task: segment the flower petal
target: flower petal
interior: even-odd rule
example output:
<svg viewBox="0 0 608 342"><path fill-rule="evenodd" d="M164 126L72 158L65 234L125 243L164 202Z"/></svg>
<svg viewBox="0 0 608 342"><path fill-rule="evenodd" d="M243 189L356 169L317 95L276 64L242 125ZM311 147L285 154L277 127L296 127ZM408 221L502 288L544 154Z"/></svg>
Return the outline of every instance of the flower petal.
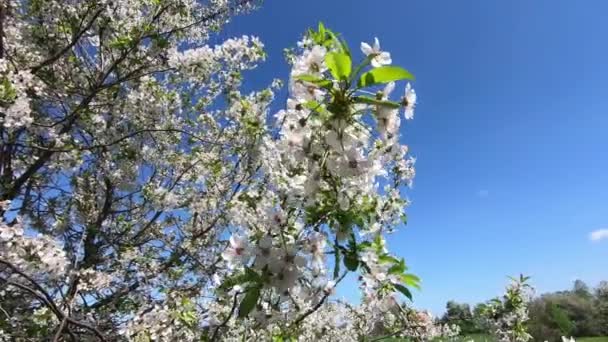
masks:
<svg viewBox="0 0 608 342"><path fill-rule="evenodd" d="M395 87L395 82L389 82L385 87L383 91L383 97L384 99L388 99L388 98L394 89Z"/></svg>
<svg viewBox="0 0 608 342"><path fill-rule="evenodd" d="M388 65L392 63L392 60L389 52L383 52L381 53L375 58L377 58L379 63L383 65Z"/></svg>
<svg viewBox="0 0 608 342"><path fill-rule="evenodd" d="M362 42L361 45L361 50L366 56L372 54L374 52L371 46L368 44L364 42Z"/></svg>

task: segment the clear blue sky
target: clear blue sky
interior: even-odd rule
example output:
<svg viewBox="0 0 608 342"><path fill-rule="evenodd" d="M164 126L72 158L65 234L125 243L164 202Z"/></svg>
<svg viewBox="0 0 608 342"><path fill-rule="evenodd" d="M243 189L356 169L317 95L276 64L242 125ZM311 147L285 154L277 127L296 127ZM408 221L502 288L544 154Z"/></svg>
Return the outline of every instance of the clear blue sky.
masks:
<svg viewBox="0 0 608 342"><path fill-rule="evenodd" d="M266 0L261 9L251 15L236 18L221 36L255 34L265 42L269 56L265 65L248 75L252 86L261 86L276 77L285 79L289 73L281 49L292 45L304 30L320 21L344 36L355 50L361 41L370 41L377 35L383 47L392 53L394 63L412 71L417 77L415 84L419 99L415 120L407 123L402 132L417 160L417 176L409 196L413 203L409 211L409 224L388 240L391 250L406 258L413 271L423 278L423 291L415 294L415 305L440 313L448 299L472 303L485 300L501 293L509 275L524 273L532 276L534 285L542 292L568 288L576 277L593 285L608 277L608 241L590 242L588 235L593 229L608 228L608 19L608 2L603 0L569 1L546 0L472 1L386 1L312 0L302 1ZM356 285L352 280L339 291L343 296L354 299Z"/></svg>

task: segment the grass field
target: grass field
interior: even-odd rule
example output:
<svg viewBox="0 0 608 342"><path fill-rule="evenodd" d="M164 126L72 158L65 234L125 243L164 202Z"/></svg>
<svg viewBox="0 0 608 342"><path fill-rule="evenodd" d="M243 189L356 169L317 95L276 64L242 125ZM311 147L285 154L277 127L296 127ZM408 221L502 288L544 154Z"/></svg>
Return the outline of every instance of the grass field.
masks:
<svg viewBox="0 0 608 342"><path fill-rule="evenodd" d="M579 338L575 340L578 342L608 342L608 337L588 337L584 338Z"/></svg>
<svg viewBox="0 0 608 342"><path fill-rule="evenodd" d="M467 335L469 336L459 338L456 342L464 342L471 341L471 340L475 342L494 342L492 338L490 336L481 334L477 334L475 335Z"/></svg>
<svg viewBox="0 0 608 342"><path fill-rule="evenodd" d="M462 337L457 340L453 340L451 341L458 342L466 342L470 341L479 342L494 342L494 341L490 336L481 334L479 335L471 335L464 337ZM576 338L576 342L608 342L608 337L583 337L581 338Z"/></svg>
<svg viewBox="0 0 608 342"><path fill-rule="evenodd" d="M477 334L475 335L469 335L455 339L447 340L441 339L433 340L433 342L471 342L469 341L478 342L496 342L490 336L482 334ZM608 337L582 337L580 338L576 338L576 342L608 342ZM384 342L406 342L410 341L409 339L397 338L390 338L381 340Z"/></svg>

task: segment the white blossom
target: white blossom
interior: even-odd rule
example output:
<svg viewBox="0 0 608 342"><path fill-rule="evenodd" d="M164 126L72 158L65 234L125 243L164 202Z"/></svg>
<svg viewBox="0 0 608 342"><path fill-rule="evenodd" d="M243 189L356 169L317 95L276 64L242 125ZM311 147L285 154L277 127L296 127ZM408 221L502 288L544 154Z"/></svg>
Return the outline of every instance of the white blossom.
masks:
<svg viewBox="0 0 608 342"><path fill-rule="evenodd" d="M388 65L392 63L392 61L390 53L385 51L381 51L380 44L378 38L374 38L374 43L372 48L368 43L362 42L361 45L361 51L367 56L372 56L371 63L373 67L379 67L384 65Z"/></svg>

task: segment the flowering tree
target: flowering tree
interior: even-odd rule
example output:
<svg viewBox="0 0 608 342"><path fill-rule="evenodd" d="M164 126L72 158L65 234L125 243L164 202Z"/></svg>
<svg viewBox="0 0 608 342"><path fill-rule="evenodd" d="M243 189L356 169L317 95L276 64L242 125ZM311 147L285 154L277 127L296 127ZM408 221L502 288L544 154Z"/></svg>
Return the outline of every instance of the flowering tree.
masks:
<svg viewBox="0 0 608 342"><path fill-rule="evenodd" d="M48 338L55 340L194 340L269 339L332 340L332 332L353 341L379 332L404 336L411 314L397 303L399 293L411 298L410 287L419 287L419 279L408 272L404 260L389 254L383 237L405 218L406 201L401 192L414 178L413 160L399 140L400 115L412 119L417 95L408 83L397 101L390 100L396 82L414 78L407 70L391 65L390 53L381 50L379 41L362 45L359 59L342 38L324 27L309 31L289 56L292 65L286 108L273 115L267 110L280 81L258 92L240 93L243 72L264 59L263 44L255 37L242 36L210 47L206 41L232 16L254 8L254 0L16 1L0 3L0 215L0 335L9 340ZM363 298L359 308L331 300L333 289L350 272L358 272ZM332 317L332 327L322 323Z"/></svg>
<svg viewBox="0 0 608 342"><path fill-rule="evenodd" d="M500 341L511 342L525 342L531 340L532 336L528 332L526 323L529 319L528 312L528 305L532 296L533 289L528 283L529 277L521 276L518 278L512 278L512 282L507 288L503 297L494 299L484 306L484 313L494 336Z"/></svg>

